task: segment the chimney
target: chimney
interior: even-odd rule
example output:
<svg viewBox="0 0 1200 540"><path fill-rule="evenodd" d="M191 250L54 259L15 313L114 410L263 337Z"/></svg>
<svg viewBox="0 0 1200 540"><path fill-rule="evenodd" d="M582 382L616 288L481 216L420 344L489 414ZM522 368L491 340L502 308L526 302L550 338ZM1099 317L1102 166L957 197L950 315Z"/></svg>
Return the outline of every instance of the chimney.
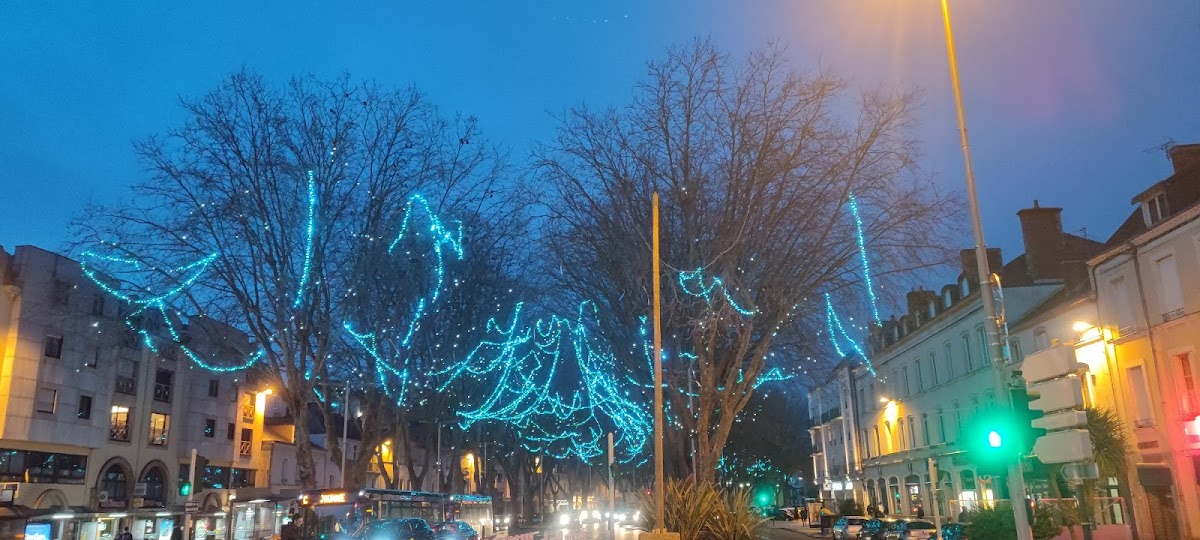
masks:
<svg viewBox="0 0 1200 540"><path fill-rule="evenodd" d="M1176 174L1180 173L1186 170L1193 170L1200 169L1200 144L1184 144L1172 146L1168 151L1169 156Z"/></svg>
<svg viewBox="0 0 1200 540"><path fill-rule="evenodd" d="M1056 280L1064 278L1063 264L1065 252L1065 239L1062 229L1061 208L1042 208L1035 199L1033 207L1021 210L1017 212L1021 224L1026 260L1026 265L1029 276L1034 282L1046 280Z"/></svg>
<svg viewBox="0 0 1200 540"><path fill-rule="evenodd" d="M964 275L970 284L972 292L979 290L978 266L976 265L975 249L965 249L960 251L960 258L962 265ZM1003 263L1000 248L987 248L987 258L989 269L992 273L1002 274Z"/></svg>
<svg viewBox="0 0 1200 540"><path fill-rule="evenodd" d="M906 294L908 313L918 325L922 325L927 322L932 318L929 307L931 301L936 298L936 293L923 289L923 287L919 287Z"/></svg>

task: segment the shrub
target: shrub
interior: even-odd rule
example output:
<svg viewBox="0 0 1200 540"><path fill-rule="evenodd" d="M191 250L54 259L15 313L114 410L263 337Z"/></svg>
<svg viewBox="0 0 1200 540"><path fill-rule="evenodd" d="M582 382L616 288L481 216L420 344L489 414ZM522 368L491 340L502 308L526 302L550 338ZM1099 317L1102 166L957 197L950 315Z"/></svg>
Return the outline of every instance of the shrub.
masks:
<svg viewBox="0 0 1200 540"><path fill-rule="evenodd" d="M969 512L970 521L966 528L966 536L972 540L1011 540L1016 537L1016 533L1012 506L1007 503L1000 503L991 508L984 508Z"/></svg>
<svg viewBox="0 0 1200 540"><path fill-rule="evenodd" d="M763 536L767 520L758 515L751 506L750 493L746 490L722 493L709 484L694 485L690 480L669 480L666 486L664 501L665 525L669 531L678 532L681 540L754 540ZM654 511L652 496L639 496L642 512L653 517Z"/></svg>

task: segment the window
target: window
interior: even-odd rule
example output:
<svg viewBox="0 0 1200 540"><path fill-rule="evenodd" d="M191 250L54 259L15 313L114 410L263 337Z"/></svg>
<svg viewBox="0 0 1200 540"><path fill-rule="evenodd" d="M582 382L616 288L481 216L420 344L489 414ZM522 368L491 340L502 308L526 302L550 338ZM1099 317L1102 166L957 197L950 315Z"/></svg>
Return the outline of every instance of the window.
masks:
<svg viewBox="0 0 1200 540"><path fill-rule="evenodd" d="M105 296L102 294L94 294L92 301L92 315L97 316L103 316L105 309Z"/></svg>
<svg viewBox="0 0 1200 540"><path fill-rule="evenodd" d="M111 411L110 420L110 440L119 441L129 441L129 415L130 411L128 407L120 406L113 406Z"/></svg>
<svg viewBox="0 0 1200 540"><path fill-rule="evenodd" d="M53 281L51 294L53 303L59 306L67 306L69 301L71 286L68 282L57 279Z"/></svg>
<svg viewBox="0 0 1200 540"><path fill-rule="evenodd" d="M242 394L240 411L243 422L249 423L254 421L255 406L254 401L254 396L249 393Z"/></svg>
<svg viewBox="0 0 1200 540"><path fill-rule="evenodd" d="M1024 361L1024 355L1021 347L1021 343L1019 337L1010 337L1008 341L1009 353L1009 357L1012 362L1018 363Z"/></svg>
<svg viewBox="0 0 1200 540"><path fill-rule="evenodd" d="M218 397L219 393L219 379L210 379L208 385L208 397Z"/></svg>
<svg viewBox="0 0 1200 540"><path fill-rule="evenodd" d="M946 443L947 441L945 422L944 414L942 409L938 409L938 415L939 443Z"/></svg>
<svg viewBox="0 0 1200 540"><path fill-rule="evenodd" d="M93 400L92 396L80 395L79 398L77 408L77 418L86 420L91 419L92 414Z"/></svg>
<svg viewBox="0 0 1200 540"><path fill-rule="evenodd" d="M1034 332L1034 344L1035 352L1044 350L1050 347L1050 342L1048 334L1044 328L1037 328Z"/></svg>
<svg viewBox="0 0 1200 540"><path fill-rule="evenodd" d="M0 481L11 482L76 484L84 484L87 456L6 449L0 449Z"/></svg>
<svg viewBox="0 0 1200 540"><path fill-rule="evenodd" d="M106 493L108 500L123 502L127 500L128 494L128 483L125 471L120 465L115 463L104 471L100 484L101 491Z"/></svg>
<svg viewBox="0 0 1200 540"><path fill-rule="evenodd" d="M917 428L914 419L912 415L908 416L909 433L908 448L916 448L916 432Z"/></svg>
<svg viewBox="0 0 1200 540"><path fill-rule="evenodd" d="M1169 209L1165 192L1159 192L1143 203L1143 214L1145 223L1148 228L1164 220L1169 214Z"/></svg>
<svg viewBox="0 0 1200 540"><path fill-rule="evenodd" d="M963 355L965 359L966 369L965 373L969 373L974 370L974 364L971 352L969 336L965 333L961 335Z"/></svg>
<svg viewBox="0 0 1200 540"><path fill-rule="evenodd" d="M858 393L859 407L864 408L864 410L867 405L865 398L865 390L861 387L858 388Z"/></svg>
<svg viewBox="0 0 1200 540"><path fill-rule="evenodd" d="M235 423L228 423L227 430L227 439L230 441L234 440L236 431Z"/></svg>
<svg viewBox="0 0 1200 540"><path fill-rule="evenodd" d="M145 484L145 493L144 498L148 501L153 501L161 503L165 501L165 474L159 467L151 467L143 477L141 482Z"/></svg>
<svg viewBox="0 0 1200 540"><path fill-rule="evenodd" d="M940 383L937 366L937 360L935 351L929 354L929 363L931 371L932 381L932 386L936 386Z"/></svg>
<svg viewBox="0 0 1200 540"><path fill-rule="evenodd" d="M996 404L995 394L993 390L986 391L985 397L987 404L988 408L994 408Z"/></svg>
<svg viewBox="0 0 1200 540"><path fill-rule="evenodd" d="M290 464L288 458L283 458L282 462L281 475L282 484L290 484L289 475L289 466Z"/></svg>
<svg viewBox="0 0 1200 540"><path fill-rule="evenodd" d="M982 368L988 366L991 360L990 355L990 345L989 340L983 327L979 327L976 329L977 333L977 339L980 349L980 357L982 360L979 367Z"/></svg>
<svg viewBox="0 0 1200 540"><path fill-rule="evenodd" d="M1191 365L1189 353L1183 353L1175 356L1177 364L1180 370L1181 377L1180 382L1183 386L1182 396L1183 400L1182 407L1182 411L1186 413L1200 413L1200 402L1197 401L1196 390L1194 383L1193 370Z"/></svg>
<svg viewBox="0 0 1200 540"><path fill-rule="evenodd" d="M137 361L125 360L120 360L118 364L118 370L115 379L115 392L130 395L136 395L137 391L138 365Z"/></svg>
<svg viewBox="0 0 1200 540"><path fill-rule="evenodd" d="M947 381L955 379L955 372L952 354L952 345L948 342L944 344Z"/></svg>
<svg viewBox="0 0 1200 540"><path fill-rule="evenodd" d="M90 368L94 369L97 368L100 362L101 352L101 348L96 348L91 356L90 360L85 361L84 367Z"/></svg>
<svg viewBox="0 0 1200 540"><path fill-rule="evenodd" d="M36 412L43 413L54 414L57 397L57 390L44 388L39 388L36 393L35 398L35 408Z"/></svg>
<svg viewBox="0 0 1200 540"><path fill-rule="evenodd" d="M170 415L159 413L151 413L150 417L149 436L149 443L153 445L166 445L167 443L170 424Z"/></svg>
<svg viewBox="0 0 1200 540"><path fill-rule="evenodd" d="M1168 254L1156 260L1155 266L1158 272L1159 288L1159 299L1164 321L1174 318L1172 315L1183 308L1183 295L1181 291L1179 278L1173 254Z"/></svg>
<svg viewBox="0 0 1200 540"><path fill-rule="evenodd" d="M878 399L878 397L875 390L875 386L873 382L869 384L869 390L870 402L873 408L875 407Z"/></svg>
<svg viewBox="0 0 1200 540"><path fill-rule="evenodd" d="M971 398L972 407L973 411L973 415L978 416L980 409L980 403L979 399L977 395L973 395Z"/></svg>
<svg viewBox="0 0 1200 540"><path fill-rule="evenodd" d="M911 394L911 391L908 366L904 366L902 370L904 386L904 396L908 398Z"/></svg>
<svg viewBox="0 0 1200 540"><path fill-rule="evenodd" d="M1118 276L1109 281L1109 289L1112 297L1111 302L1105 302L1111 306L1111 313L1118 330L1128 330L1134 328L1135 322L1128 287L1124 276Z"/></svg>
<svg viewBox="0 0 1200 540"><path fill-rule="evenodd" d="M216 420L211 418L205 420L204 433L204 437L209 438L215 438Z"/></svg>
<svg viewBox="0 0 1200 540"><path fill-rule="evenodd" d="M882 450L879 430L877 426L873 426L874 436L874 449L873 455L877 456L881 454Z"/></svg>
<svg viewBox="0 0 1200 540"><path fill-rule="evenodd" d="M924 391L924 382L922 370L922 362L920 358L918 358L915 363L915 374L917 381L918 392Z"/></svg>
<svg viewBox="0 0 1200 540"><path fill-rule="evenodd" d="M929 419L927 413L922 413L921 417L922 439L925 446L931 446L931 438L929 426Z"/></svg>
<svg viewBox="0 0 1200 540"><path fill-rule="evenodd" d="M957 434L961 433L962 425L962 420L960 406L957 400L953 402L954 413L955 431L956 438Z"/></svg>
<svg viewBox="0 0 1200 540"><path fill-rule="evenodd" d="M907 450L907 439L905 435L905 422L903 418L898 420L898 425L899 445L902 450Z"/></svg>
<svg viewBox="0 0 1200 540"><path fill-rule="evenodd" d="M62 354L63 344L63 338L60 336L47 335L44 339L44 357L49 358L60 359Z"/></svg>
<svg viewBox="0 0 1200 540"><path fill-rule="evenodd" d="M251 455L252 442L253 434L253 430L249 428L243 428L241 431L241 435L239 449L239 455L243 456L247 456Z"/></svg>
<svg viewBox="0 0 1200 540"><path fill-rule="evenodd" d="M174 372L169 370L158 369L156 375L154 393L154 400L167 403L172 402L173 386L173 378Z"/></svg>

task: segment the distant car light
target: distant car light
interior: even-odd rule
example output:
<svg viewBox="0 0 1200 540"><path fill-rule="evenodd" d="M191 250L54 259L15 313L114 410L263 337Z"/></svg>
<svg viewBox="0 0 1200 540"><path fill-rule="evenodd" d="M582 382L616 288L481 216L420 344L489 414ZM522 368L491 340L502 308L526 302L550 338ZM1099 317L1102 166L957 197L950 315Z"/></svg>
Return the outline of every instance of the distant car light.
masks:
<svg viewBox="0 0 1200 540"><path fill-rule="evenodd" d="M506 524L510 524L511 522L511 517L505 517L504 519L504 523Z"/></svg>
<svg viewBox="0 0 1200 540"><path fill-rule="evenodd" d="M563 515L560 515L559 521L561 525L565 525L569 524L570 520L570 516L566 514L561 514Z"/></svg>

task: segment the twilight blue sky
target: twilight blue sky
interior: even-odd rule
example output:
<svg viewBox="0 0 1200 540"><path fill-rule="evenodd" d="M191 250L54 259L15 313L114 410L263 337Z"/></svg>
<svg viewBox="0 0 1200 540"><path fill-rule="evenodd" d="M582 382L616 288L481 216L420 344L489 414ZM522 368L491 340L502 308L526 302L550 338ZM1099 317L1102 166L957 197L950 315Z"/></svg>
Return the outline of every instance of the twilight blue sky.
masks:
<svg viewBox="0 0 1200 540"><path fill-rule="evenodd" d="M0 209L0 245L35 244L56 250L66 238L66 221L87 199L114 201L141 172L129 145L132 140L170 128L183 120L176 97L198 95L214 87L225 74L246 66L278 80L303 71L329 77L342 72L388 84L415 84L446 110L478 114L488 135L523 157L531 141L551 137L555 125L549 113L580 102L604 105L625 103L647 60L659 56L664 46L704 34L736 54L775 38L786 42L799 68L831 67L862 86L891 85L924 89L924 106L919 112L924 167L949 188L961 191L961 169L937 0L463 0L438 2L340 3L295 0L288 2L88 3L5 2L0 9ZM967 110L989 242L1013 257L1022 247L1014 213L1037 198L1045 205L1063 206L1066 230L1087 229L1090 237L1105 238L1129 211L1129 197L1169 174L1169 163L1154 147L1168 140L1200 143L1200 2L1193 0L957 0L953 7Z"/></svg>

